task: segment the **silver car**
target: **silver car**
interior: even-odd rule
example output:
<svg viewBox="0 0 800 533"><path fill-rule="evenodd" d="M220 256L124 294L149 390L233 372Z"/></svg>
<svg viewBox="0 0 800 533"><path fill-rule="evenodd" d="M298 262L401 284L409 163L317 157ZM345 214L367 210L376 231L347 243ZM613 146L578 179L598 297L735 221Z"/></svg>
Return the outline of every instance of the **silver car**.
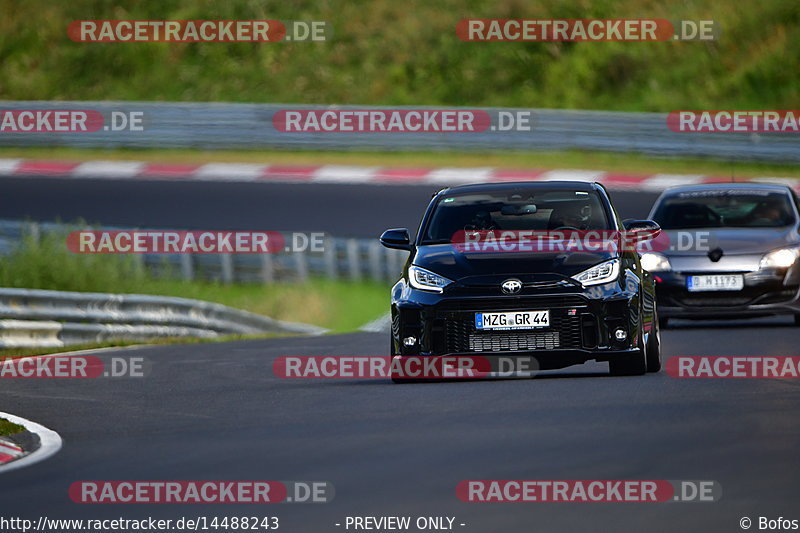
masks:
<svg viewBox="0 0 800 533"><path fill-rule="evenodd" d="M643 267L654 274L660 319L663 326L671 317L696 318L749 317L788 314L794 315L795 325L800 325L800 237L797 230L800 219L800 202L794 191L787 186L756 183L717 183L672 188L664 192L654 204L649 217L661 226L664 234L641 250Z"/></svg>

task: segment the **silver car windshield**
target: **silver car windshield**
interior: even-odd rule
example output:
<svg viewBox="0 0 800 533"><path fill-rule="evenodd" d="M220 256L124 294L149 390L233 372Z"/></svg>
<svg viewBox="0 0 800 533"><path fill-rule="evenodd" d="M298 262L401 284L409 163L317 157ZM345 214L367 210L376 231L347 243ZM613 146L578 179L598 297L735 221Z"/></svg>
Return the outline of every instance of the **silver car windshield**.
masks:
<svg viewBox="0 0 800 533"><path fill-rule="evenodd" d="M756 228L783 227L795 223L795 217L788 194L780 191L732 189L726 190L688 191L663 198L652 218L664 229L715 228L733 227Z"/></svg>

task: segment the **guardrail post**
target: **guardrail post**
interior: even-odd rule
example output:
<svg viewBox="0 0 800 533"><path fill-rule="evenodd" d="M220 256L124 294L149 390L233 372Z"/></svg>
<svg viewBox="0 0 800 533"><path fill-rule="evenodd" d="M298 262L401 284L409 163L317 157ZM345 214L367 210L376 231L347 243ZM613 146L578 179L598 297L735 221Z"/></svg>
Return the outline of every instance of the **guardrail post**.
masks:
<svg viewBox="0 0 800 533"><path fill-rule="evenodd" d="M371 278L375 281L382 281L381 258L381 250L382 246L379 241L369 241L368 250L369 257Z"/></svg>
<svg viewBox="0 0 800 533"><path fill-rule="evenodd" d="M41 232L39 224L35 222L30 222L25 224L24 228L26 236L30 238L34 243L39 244L41 240Z"/></svg>
<svg viewBox="0 0 800 533"><path fill-rule="evenodd" d="M385 258L385 267L384 271L386 278L390 281L395 281L397 277L397 273L395 271L395 250L387 248L384 250Z"/></svg>
<svg viewBox="0 0 800 533"><path fill-rule="evenodd" d="M273 261L272 254L267 253L261 255L261 276L264 284L271 284L275 281L274 276L274 266Z"/></svg>
<svg viewBox="0 0 800 533"><path fill-rule="evenodd" d="M297 274L298 281L302 283L306 282L308 279L308 266L306 252L294 252Z"/></svg>
<svg viewBox="0 0 800 533"><path fill-rule="evenodd" d="M223 283L228 284L232 284L234 280L234 271L233 260L232 255L228 253L220 254L221 268L221 274Z"/></svg>
<svg viewBox="0 0 800 533"><path fill-rule="evenodd" d="M357 281L361 279L361 270L359 248L357 239L347 239L346 244L347 259L350 279L354 281Z"/></svg>
<svg viewBox="0 0 800 533"><path fill-rule="evenodd" d="M180 261L182 277L184 281L194 281L194 269L193 258L192 254L180 254Z"/></svg>
<svg viewBox="0 0 800 533"><path fill-rule="evenodd" d="M129 257L134 269L135 269L136 275L144 275L148 268L146 260L146 253L132 253L127 257ZM90 231L93 229L89 226L85 226L81 229L84 231ZM152 267L148 273L148 274L152 274ZM138 228L134 228L134 231L138 231Z"/></svg>
<svg viewBox="0 0 800 533"><path fill-rule="evenodd" d="M325 275L330 279L337 279L337 263L336 240L330 236L326 236L324 246L323 256L325 267Z"/></svg>

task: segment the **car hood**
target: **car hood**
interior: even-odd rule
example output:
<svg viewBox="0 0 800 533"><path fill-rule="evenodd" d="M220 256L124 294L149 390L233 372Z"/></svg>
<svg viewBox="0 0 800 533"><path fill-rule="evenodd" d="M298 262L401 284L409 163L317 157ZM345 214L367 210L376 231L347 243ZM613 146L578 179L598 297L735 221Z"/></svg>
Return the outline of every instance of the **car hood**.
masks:
<svg viewBox="0 0 800 533"><path fill-rule="evenodd" d="M719 248L727 255L737 255L760 254L782 247L797 245L800 240L794 227L787 228L734 228L712 229L682 230L669 230L665 231L669 239L669 247L664 253L670 256L706 256L710 250ZM699 239L705 239L706 245Z"/></svg>
<svg viewBox="0 0 800 533"><path fill-rule="evenodd" d="M417 246L413 264L436 273L454 281L463 281L467 278L479 279L489 276L509 275L526 276L533 274L553 275L570 277L590 267L607 260L618 257L617 253L604 251L590 252L465 252L450 244Z"/></svg>

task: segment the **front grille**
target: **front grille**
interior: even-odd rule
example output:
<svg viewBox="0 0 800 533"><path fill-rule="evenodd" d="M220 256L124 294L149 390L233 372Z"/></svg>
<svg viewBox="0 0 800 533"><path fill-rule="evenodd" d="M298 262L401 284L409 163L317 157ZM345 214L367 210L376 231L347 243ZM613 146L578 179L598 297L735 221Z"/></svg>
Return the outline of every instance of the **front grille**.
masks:
<svg viewBox="0 0 800 533"><path fill-rule="evenodd" d="M469 351L478 352L519 351L542 350L552 350L560 347L559 332L552 331L545 333L529 333L511 332L479 333L473 334L468 336L468 341Z"/></svg>
<svg viewBox="0 0 800 533"><path fill-rule="evenodd" d="M580 314L568 317L566 308L550 308L550 326L541 330L510 330L500 331L496 330L480 331L474 327L474 312L449 313L444 319L444 348L447 353L549 350L556 349L578 349L582 347L581 318ZM508 309L494 308L501 311ZM528 305L529 310L535 308Z"/></svg>
<svg viewBox="0 0 800 533"><path fill-rule="evenodd" d="M462 299L450 301L445 301L438 305L437 311L442 312L452 311L456 312L469 311L510 311L520 309L547 309L561 307L583 307L587 306L587 300L581 296L569 295L554 295L538 297L518 297L512 296L502 297Z"/></svg>
<svg viewBox="0 0 800 533"><path fill-rule="evenodd" d="M728 306L745 305L751 302L753 298L749 296L743 296L739 294L727 294L707 295L685 295L674 298L680 305L689 306L702 306L706 307L723 306Z"/></svg>

